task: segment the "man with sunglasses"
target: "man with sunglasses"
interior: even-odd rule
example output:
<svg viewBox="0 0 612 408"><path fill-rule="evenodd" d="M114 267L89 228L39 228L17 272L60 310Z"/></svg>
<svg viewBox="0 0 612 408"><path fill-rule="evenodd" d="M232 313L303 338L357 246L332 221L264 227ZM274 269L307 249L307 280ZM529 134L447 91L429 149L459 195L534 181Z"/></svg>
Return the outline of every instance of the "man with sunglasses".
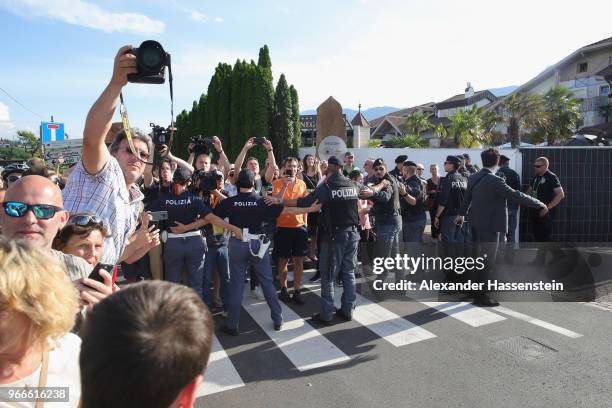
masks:
<svg viewBox="0 0 612 408"><path fill-rule="evenodd" d="M72 173L63 192L66 209L71 213L92 213L104 220L110 229L110 237L106 239L101 262L115 265L139 252L138 240L128 245L129 238L136 227L144 196L136 184L143 175L146 165L153 156L152 142L149 136L132 130L133 150L130 146L125 130L119 131L108 149L104 143L106 135L111 128L113 115L118 104L121 91L128 81L127 75L137 72L136 56L130 53L132 46L128 45L121 48L115 56L113 74L110 82L90 110L86 120L83 138L83 147L81 159Z"/></svg>
<svg viewBox="0 0 612 408"><path fill-rule="evenodd" d="M558 204L564 199L565 195L558 176L549 170L549 160L545 157L540 157L535 160L534 166L535 176L531 183L526 193L546 204L548 211L545 215L535 211L531 211L530 218L533 224L535 238L536 242L542 242L547 243L552 241L553 224L557 211ZM553 253L553 259L558 252L555 248L545 247L549 244L543 244L546 245L539 250L533 264L542 266L545 262L546 254L550 248Z"/></svg>
<svg viewBox="0 0 612 408"><path fill-rule="evenodd" d="M110 274L103 274L106 283L101 283L87 278L92 269L84 259L57 251L52 249L53 241L59 230L65 226L69 218L69 214L63 207L62 195L58 187L49 180L41 176L32 175L23 178L14 183L6 192L2 205L3 209L0 215L0 225L4 238L22 240L33 246L51 251L65 266L70 279L79 282L80 295L85 304L92 306L113 292L113 286Z"/></svg>
<svg viewBox="0 0 612 408"><path fill-rule="evenodd" d="M361 191L359 198L372 200L374 204L370 212L375 218L375 230L376 234L375 257L393 257L399 251L399 236L402 228L401 207L399 187L399 181L394 177L387 173L387 166L381 157L374 161L373 166L376 184L369 189ZM396 280L401 280L401 272L396 276Z"/></svg>

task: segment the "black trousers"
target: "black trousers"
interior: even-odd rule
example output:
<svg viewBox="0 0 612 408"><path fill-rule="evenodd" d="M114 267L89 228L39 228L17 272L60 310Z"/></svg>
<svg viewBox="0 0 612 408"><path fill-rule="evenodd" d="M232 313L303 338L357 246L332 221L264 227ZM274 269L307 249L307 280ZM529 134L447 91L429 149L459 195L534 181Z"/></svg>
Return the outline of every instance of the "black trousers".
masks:
<svg viewBox="0 0 612 408"><path fill-rule="evenodd" d="M485 258L484 262L485 266L481 271L475 270L473 274L473 280L480 283L484 283L483 290L470 292L472 297L484 296L487 292L487 280L495 278L495 270L497 257L499 250L500 242L503 242L504 234L499 232L482 231L475 227L472 227L473 241L473 257L483 257Z"/></svg>

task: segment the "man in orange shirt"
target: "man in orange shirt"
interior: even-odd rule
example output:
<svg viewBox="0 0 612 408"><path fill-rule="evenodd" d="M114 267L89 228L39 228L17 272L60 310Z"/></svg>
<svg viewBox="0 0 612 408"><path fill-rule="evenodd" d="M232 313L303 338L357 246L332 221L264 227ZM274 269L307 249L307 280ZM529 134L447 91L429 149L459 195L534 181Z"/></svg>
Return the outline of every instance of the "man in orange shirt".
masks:
<svg viewBox="0 0 612 408"><path fill-rule="evenodd" d="M304 304L300 294L301 279L303 271L303 257L308 254L308 236L304 214L293 215L289 214L282 214L277 219L277 230L275 237L274 250L278 258L278 269L281 288L279 296L280 300L286 302L291 300L287 287L287 267L289 258L293 258L294 270L294 284L293 301L300 305ZM290 157L284 160L281 178L273 182L273 190L272 195L279 195L284 189L283 200L296 199L308 195L306 184L296 177L299 163L298 158Z"/></svg>

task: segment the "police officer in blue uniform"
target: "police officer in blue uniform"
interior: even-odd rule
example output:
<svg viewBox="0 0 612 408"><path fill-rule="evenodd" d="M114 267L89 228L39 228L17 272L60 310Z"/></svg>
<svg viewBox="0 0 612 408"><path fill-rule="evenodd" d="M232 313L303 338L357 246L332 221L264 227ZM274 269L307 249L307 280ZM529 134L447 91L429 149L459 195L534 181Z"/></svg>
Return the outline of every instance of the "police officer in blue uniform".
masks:
<svg viewBox="0 0 612 408"><path fill-rule="evenodd" d="M335 313L341 320L351 321L356 302L356 294L355 271L357 263L357 253L360 236L359 231L359 221L357 204L359 193L362 187L342 174L342 164L337 157L333 156L328 159L327 179L307 196L296 200L286 200L284 205L306 207L319 200L322 206L322 212L319 217L319 229L321 236L319 262L319 270L321 274L321 293L322 307L321 312L312 316L313 320L326 325L330 324ZM338 275L343 283L342 306L337 311L334 304L334 281Z"/></svg>
<svg viewBox="0 0 612 408"><path fill-rule="evenodd" d="M161 195L149 208L150 211L167 211L168 217L166 224L169 230L162 236L162 240L166 239L164 250L165 276L167 281L179 283L183 266L187 268L190 286L203 298L202 292L204 273L204 243L199 229L205 224L210 223L229 230L240 237L242 231L214 215L209 207L205 205L201 198L188 188L191 181L191 173L187 168L179 167L174 174L170 193Z"/></svg>
<svg viewBox="0 0 612 408"><path fill-rule="evenodd" d="M264 229L264 223L277 218L282 212L295 214L319 211L320 206L316 203L307 208L283 208L282 199L278 199L276 204L267 205L263 198L254 192L255 180L255 174L249 169L240 170L237 180L238 195L222 200L214 210L216 215L222 218L229 218L229 222L242 230L242 240L235 237L230 238L229 243L230 275L230 285L228 315L223 331L228 334L234 336L239 335L239 323L244 287L244 278L249 265L253 266L263 291L265 299L271 311L271 317L275 330L280 331L283 323L282 312L274 284L268 250L271 238Z"/></svg>

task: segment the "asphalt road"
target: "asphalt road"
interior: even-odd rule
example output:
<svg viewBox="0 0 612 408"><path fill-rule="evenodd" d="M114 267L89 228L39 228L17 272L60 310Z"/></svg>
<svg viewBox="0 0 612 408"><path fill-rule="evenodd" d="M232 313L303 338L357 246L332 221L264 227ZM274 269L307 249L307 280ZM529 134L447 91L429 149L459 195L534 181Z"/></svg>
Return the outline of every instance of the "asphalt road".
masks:
<svg viewBox="0 0 612 408"><path fill-rule="evenodd" d="M284 304L285 326L281 332L273 332L266 303L245 296L241 319L241 336L231 337L216 331L215 347L197 403L201 407L380 407L612 407L612 303L603 299L596 303L542 302L503 302L500 308L477 308L468 303L420 302L399 296L376 303L365 297L359 297L354 320L350 322L335 321L333 326L323 327L310 320L311 315L319 311L319 285L311 285L304 297L306 305ZM219 328L224 319L217 315L216 322Z"/></svg>

